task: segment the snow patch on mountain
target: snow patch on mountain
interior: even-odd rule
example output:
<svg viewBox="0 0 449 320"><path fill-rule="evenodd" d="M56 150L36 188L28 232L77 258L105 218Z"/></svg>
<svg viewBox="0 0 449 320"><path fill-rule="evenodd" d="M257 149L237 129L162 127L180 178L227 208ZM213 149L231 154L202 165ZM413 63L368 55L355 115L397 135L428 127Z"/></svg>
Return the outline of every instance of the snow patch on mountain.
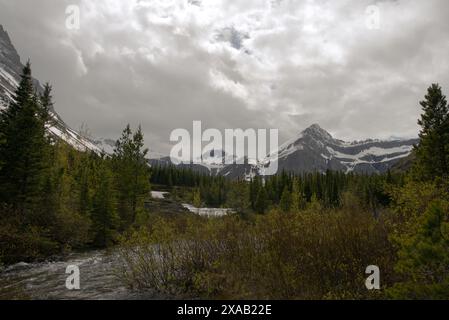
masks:
<svg viewBox="0 0 449 320"><path fill-rule="evenodd" d="M327 149L332 156L341 159L345 159L358 160L363 162L363 158L370 155L379 157L380 156L384 156L388 155L401 153L401 157L405 157L410 153L414 146L408 145L404 145L402 146L390 148L370 147L356 154L351 154L339 152L328 146Z"/></svg>
<svg viewBox="0 0 449 320"><path fill-rule="evenodd" d="M5 70L1 68L0 69L0 76L3 78L13 86L16 87L19 85L18 79L17 81L10 73Z"/></svg>
<svg viewBox="0 0 449 320"><path fill-rule="evenodd" d="M73 130L67 127L62 126L58 125L47 125L47 131L56 137L64 141L79 151L85 152L86 151L93 151L100 154L104 151L99 148L91 141L84 137L83 137Z"/></svg>
<svg viewBox="0 0 449 320"><path fill-rule="evenodd" d="M417 144L417 139L399 140L388 140L370 139L362 141L358 141L348 142L334 138L325 130L321 128L318 124L314 124L300 133L297 137L289 140L280 146L277 153L275 152L259 163L258 168L259 172L263 172L263 168L276 161L280 171L281 170L300 172L335 170L340 170L348 172L355 171L359 172L376 173L384 172L394 163L407 156L412 152L414 144Z"/></svg>

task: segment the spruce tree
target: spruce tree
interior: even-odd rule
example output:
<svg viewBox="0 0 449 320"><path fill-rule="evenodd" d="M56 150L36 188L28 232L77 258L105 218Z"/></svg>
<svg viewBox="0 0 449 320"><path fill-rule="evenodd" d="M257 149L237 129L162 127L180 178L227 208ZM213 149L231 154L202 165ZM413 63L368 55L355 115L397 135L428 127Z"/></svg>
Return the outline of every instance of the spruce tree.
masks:
<svg viewBox="0 0 449 320"><path fill-rule="evenodd" d="M261 187L259 190L255 204L255 211L260 214L264 214L266 212L268 205L268 198L267 193L265 187Z"/></svg>
<svg viewBox="0 0 449 320"><path fill-rule="evenodd" d="M252 210L256 210L256 206L257 198L261 188L262 183L260 178L261 177L257 176L255 178L251 180L250 187L250 197L251 207L254 209Z"/></svg>
<svg viewBox="0 0 449 320"><path fill-rule="evenodd" d="M42 112L40 106L39 100L34 91L31 73L31 66L29 61L24 68L20 83L15 93L14 98L6 110L1 113L0 118L0 131L4 141L0 146L0 161L3 165L0 171L0 201L12 205L12 207L22 213L38 198L43 177L44 172L47 165L45 161L45 151L47 146L47 142L45 136L45 124L40 115Z"/></svg>
<svg viewBox="0 0 449 320"><path fill-rule="evenodd" d="M279 206L280 206L280 209L284 212L289 212L291 208L291 194L287 186L286 186L282 194Z"/></svg>
<svg viewBox="0 0 449 320"><path fill-rule="evenodd" d="M94 241L95 245L103 247L109 245L114 239L114 234L118 219L117 218L115 198L115 194L113 188L113 175L103 159L100 159L97 164L96 168L98 177L98 184L93 195L91 220L92 219L94 235Z"/></svg>
<svg viewBox="0 0 449 320"><path fill-rule="evenodd" d="M130 225L135 221L138 211L143 209L144 201L145 197L147 197L150 190L150 171L145 157L149 149L144 149L144 141L142 132L140 126L134 135L128 124L122 133L122 137L117 141L112 160L115 177L115 183L118 195L118 208L120 216L122 220L122 227L125 228Z"/></svg>
<svg viewBox="0 0 449 320"><path fill-rule="evenodd" d="M53 109L53 107L52 86L48 83L47 82L44 86L44 90L42 94L40 96L40 104L41 102L40 114L41 120L47 125L54 125L53 120L50 113Z"/></svg>
<svg viewBox="0 0 449 320"><path fill-rule="evenodd" d="M291 196L291 206L290 210L295 213L299 212L301 208L302 205L301 204L303 197L301 190L300 192L299 183L298 181L295 177L292 184L293 184Z"/></svg>
<svg viewBox="0 0 449 320"><path fill-rule="evenodd" d="M449 203L446 201L437 200L429 204L427 209L410 227L413 231L403 235L397 239L400 245L400 249L398 253L399 260L396 266L396 270L402 277L403 281L396 283L393 287L388 290L388 294L395 299L446 299L449 295L449 222Z"/></svg>
<svg viewBox="0 0 449 320"><path fill-rule="evenodd" d="M436 178L447 178L449 174L449 112L446 98L443 94L441 88L438 84L433 84L429 87L424 101L420 102L423 112L418 123L421 127L419 135L420 139L420 143L415 149L416 158L415 173L419 179L430 180Z"/></svg>

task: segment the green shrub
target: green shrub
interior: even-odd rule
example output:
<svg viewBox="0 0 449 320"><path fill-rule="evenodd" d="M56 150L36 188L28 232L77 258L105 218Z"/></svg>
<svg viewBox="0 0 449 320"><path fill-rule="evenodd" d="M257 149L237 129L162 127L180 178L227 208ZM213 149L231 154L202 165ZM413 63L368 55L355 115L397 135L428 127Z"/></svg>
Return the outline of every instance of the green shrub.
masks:
<svg viewBox="0 0 449 320"><path fill-rule="evenodd" d="M310 210L295 214L274 211L262 216L257 216L252 220L244 220L234 215L216 219L205 219L193 216L181 218L182 222L171 219L159 218L152 226L135 232L122 243L121 254L124 261L123 279L132 287L140 289L155 289L166 293L191 297L247 299L359 299L383 297L383 291L378 292L368 291L365 286L365 270L368 265L377 265L381 268L383 289L390 285L394 276L395 252L388 238L390 224L383 220L376 220L369 214L346 208L339 210L328 210L318 213Z"/></svg>

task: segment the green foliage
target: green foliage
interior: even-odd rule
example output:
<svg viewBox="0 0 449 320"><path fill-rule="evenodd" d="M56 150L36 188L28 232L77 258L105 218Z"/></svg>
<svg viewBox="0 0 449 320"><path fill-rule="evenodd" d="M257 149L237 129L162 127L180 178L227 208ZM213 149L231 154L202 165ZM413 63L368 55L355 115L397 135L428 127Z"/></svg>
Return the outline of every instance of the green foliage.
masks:
<svg viewBox="0 0 449 320"><path fill-rule="evenodd" d="M143 209L144 205L144 201L150 190L150 171L145 157L149 149L144 149L143 135L140 126L133 135L129 125L123 131L121 138L116 142L116 146L112 158L112 166L115 177L115 187L117 192L118 202L117 201L118 210L121 220L121 229L123 230L131 226L136 219L138 211Z"/></svg>
<svg viewBox="0 0 449 320"><path fill-rule="evenodd" d="M383 283L387 286L392 282L394 259L393 248L388 239L389 230L386 221L375 220L369 213L360 212L360 208L327 209L325 215L308 210L300 214L273 211L248 222L234 215L218 219L209 219L193 216L186 216L177 219L159 218L148 226L124 240L121 253L125 263L122 274L129 286L140 289L153 289L183 297L191 297L237 299L328 299L381 298L383 293L367 291L364 285L366 265L378 264L382 271Z"/></svg>
<svg viewBox="0 0 449 320"><path fill-rule="evenodd" d="M297 178L295 178L292 183L291 202L291 209L290 207L291 212L296 213L300 211L304 206L303 201L304 203L304 197L302 191L301 191L299 186L299 182Z"/></svg>
<svg viewBox="0 0 449 320"><path fill-rule="evenodd" d="M229 191L226 197L226 206L235 210L240 213L244 213L248 211L250 207L250 191L249 184L238 182L232 182L228 189Z"/></svg>
<svg viewBox="0 0 449 320"><path fill-rule="evenodd" d="M77 177L79 171L85 163L85 159L88 155L77 152L63 142L60 142L53 146L53 152L51 158L52 166L47 179L47 200L42 204L43 212L47 212L49 219L41 224L51 228L51 236L63 249L78 248L82 247L89 242L89 229L91 223L87 212L82 212L80 202L80 186L78 182Z"/></svg>
<svg viewBox="0 0 449 320"><path fill-rule="evenodd" d="M259 192L258 192L255 204L255 209L256 213L260 214L264 214L267 210L268 206L268 196L265 187L264 188L263 186L259 188Z"/></svg>
<svg viewBox="0 0 449 320"><path fill-rule="evenodd" d="M40 113L39 115L43 122L47 124L48 125L54 124L54 120L53 119L50 115L50 111L54 108L53 107L52 86L48 83L47 82L44 86L44 91L40 96Z"/></svg>
<svg viewBox="0 0 449 320"><path fill-rule="evenodd" d="M44 229L25 223L19 214L13 210L3 207L0 210L1 219L0 220L0 256L3 263L8 264L20 261L31 261L37 259L43 259L57 252L58 252L58 244L50 239Z"/></svg>
<svg viewBox="0 0 449 320"><path fill-rule="evenodd" d="M118 227L126 228L135 222L137 214L144 212L143 202L149 191L149 169L145 159L146 152L143 148L143 136L140 128L133 134L127 126L121 140L118 141L115 156L111 159L89 152L81 152L74 149L47 132L45 126L56 124L49 113L53 108L53 104L50 85L45 85L43 93L37 96L33 87L30 63L24 69L21 82L15 94L14 101L0 115L0 255L4 263L12 263L21 260L28 261L45 258L53 254L64 253L71 249L108 246L116 242Z"/></svg>
<svg viewBox="0 0 449 320"><path fill-rule="evenodd" d="M420 103L422 107L423 113L418 123L421 126L419 146L415 148L416 161L414 169L416 178L423 180L437 179L447 179L449 174L449 110L447 104L446 98L443 94L441 88L438 84L433 84L428 90L425 100Z"/></svg>
<svg viewBox="0 0 449 320"><path fill-rule="evenodd" d="M292 204L292 195L290 191L287 187L285 187L283 192L281 198L279 206L282 211L285 212L289 212L291 208Z"/></svg>
<svg viewBox="0 0 449 320"><path fill-rule="evenodd" d="M201 195L199 189L195 189L193 195L193 205L197 208L201 208L202 203L201 199Z"/></svg>
<svg viewBox="0 0 449 320"><path fill-rule="evenodd" d="M446 187L441 187L441 181L420 182L409 178L404 186L395 188L391 191L395 213L393 222L394 228L391 238L398 251L398 262L395 268L398 274L398 281L388 291L388 297L398 299L443 299L449 297L449 286L447 285L449 276L448 262L449 256L447 231L449 218L449 195Z"/></svg>
<svg viewBox="0 0 449 320"><path fill-rule="evenodd" d="M96 246L104 247L112 244L116 238L115 233L119 221L116 206L116 196L114 188L113 174L105 161L99 161L96 174L97 176L97 184L92 197L92 210L91 217L93 225L92 227L94 234L94 242Z"/></svg>
<svg viewBox="0 0 449 320"><path fill-rule="evenodd" d="M45 136L45 127L44 110L35 94L32 82L31 69L29 61L24 68L21 81L15 93L14 100L0 115L0 131L3 142L0 146L0 162L2 166L0 170L0 202L8 204L23 215L32 210L40 195L42 188L43 176L48 165L46 161L46 152L48 148L48 143Z"/></svg>
<svg viewBox="0 0 449 320"><path fill-rule="evenodd" d="M415 148L416 162L411 173L404 186L390 190L394 201L393 206L397 212L396 231L392 237L398 248L398 262L395 267L401 278L388 292L389 296L396 299L447 299L449 295L449 196L448 192L449 180L448 172L449 156L449 112L446 100L439 85L433 84L421 104L424 112L418 122L421 127L419 146Z"/></svg>

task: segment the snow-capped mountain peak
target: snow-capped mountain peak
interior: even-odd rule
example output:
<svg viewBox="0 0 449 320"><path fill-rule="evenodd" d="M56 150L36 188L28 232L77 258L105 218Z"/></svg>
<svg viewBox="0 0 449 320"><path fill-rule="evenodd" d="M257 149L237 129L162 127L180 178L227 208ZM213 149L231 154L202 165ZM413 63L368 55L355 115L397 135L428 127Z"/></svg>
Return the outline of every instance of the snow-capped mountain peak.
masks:
<svg viewBox="0 0 449 320"><path fill-rule="evenodd" d="M303 137L305 135L306 135L310 136L319 140L333 140L333 138L327 131L323 129L317 124L313 124L302 132Z"/></svg>
<svg viewBox="0 0 449 320"><path fill-rule="evenodd" d="M349 172L379 173L384 172L399 160L408 156L417 142L417 139L399 140L389 140L385 141L370 139L362 141L348 142L341 140L335 138L325 130L318 125L314 124L306 129L294 140L290 140L279 148L278 155L278 163L280 170L299 172L308 171L319 171L323 172L329 169L334 170Z"/></svg>

